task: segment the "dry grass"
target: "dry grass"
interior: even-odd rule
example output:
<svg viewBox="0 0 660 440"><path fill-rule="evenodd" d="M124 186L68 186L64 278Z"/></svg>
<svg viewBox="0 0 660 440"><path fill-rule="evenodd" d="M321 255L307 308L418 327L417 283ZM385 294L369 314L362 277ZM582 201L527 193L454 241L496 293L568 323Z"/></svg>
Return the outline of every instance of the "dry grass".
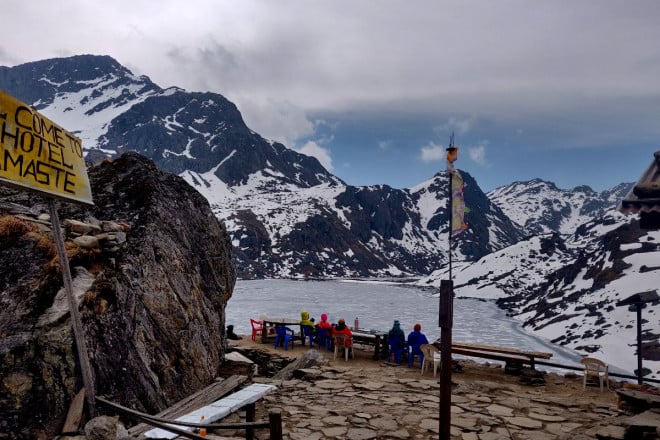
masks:
<svg viewBox="0 0 660 440"><path fill-rule="evenodd" d="M0 218L0 238L7 240L15 240L23 236L30 231L33 230L33 225L26 221L12 215L6 215L1 217Z"/></svg>

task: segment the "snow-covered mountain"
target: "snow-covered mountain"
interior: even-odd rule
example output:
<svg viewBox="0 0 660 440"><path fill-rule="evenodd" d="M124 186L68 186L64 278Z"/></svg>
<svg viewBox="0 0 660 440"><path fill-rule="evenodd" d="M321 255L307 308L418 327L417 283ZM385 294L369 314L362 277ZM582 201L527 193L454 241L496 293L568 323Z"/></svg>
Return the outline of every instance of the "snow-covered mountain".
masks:
<svg viewBox="0 0 660 440"><path fill-rule="evenodd" d="M551 182L544 181L540 179L535 179L525 182L517 182L501 187L489 192L488 196L510 219L523 228L525 235L541 234L552 232L558 232L564 234L572 234L577 227L599 216L612 207L627 194L633 184L621 184L609 190L598 193L587 186L581 186L568 190L558 188Z"/></svg>
<svg viewBox="0 0 660 440"><path fill-rule="evenodd" d="M134 150L150 158L161 168L181 175L210 201L216 214L226 225L232 237L240 277L278 277L415 276L440 268L447 258L446 175L440 174L412 189L395 189L385 185L358 187L347 185L322 167L316 159L296 152L279 143L266 140L246 126L237 107L220 94L191 92L176 88L162 89L145 77L137 77L110 57L85 55L34 62L10 68L0 66L0 88L36 107L45 115L82 137L88 162ZM472 227L455 246L454 255L458 260L473 260L521 239L519 229L485 196L471 176L464 174L472 210L467 220Z"/></svg>
<svg viewBox="0 0 660 440"><path fill-rule="evenodd" d="M162 89L144 76L138 77L110 57L86 55L33 62L13 67L0 67L0 87L82 138L89 162L134 150L150 158L161 168L179 174L208 199L216 216L225 224L231 236L240 277L423 277L418 284L432 287L447 275L447 174L442 172L410 189L397 189L384 185L360 187L348 185L322 167L317 160L265 139L247 127L235 105L217 93L188 92L178 88ZM456 294L496 299L532 331L566 346L610 360L613 364L632 370L635 357L635 316L625 308L616 308L616 302L634 293L657 288L660 270L657 233L639 230L638 222L613 210L631 185L626 183L599 194L586 186L565 190L540 180L513 183L484 194L470 174L465 173L468 230L452 241ZM649 304L645 311L645 366L660 378L660 358L658 304Z"/></svg>
<svg viewBox="0 0 660 440"><path fill-rule="evenodd" d="M494 299L528 330L550 341L570 348L582 354L595 356L632 373L637 367L636 340L637 318L636 311L629 307L618 307L616 303L636 293L657 290L660 285L660 231L641 230L637 221L610 209L597 218L580 225L572 235L553 233L534 235L513 245L483 257L475 262L455 265L452 272L456 295L486 299ZM660 379L660 302L648 303L643 311L643 366L651 378ZM439 286L441 280L449 277L445 268L419 281L422 286Z"/></svg>

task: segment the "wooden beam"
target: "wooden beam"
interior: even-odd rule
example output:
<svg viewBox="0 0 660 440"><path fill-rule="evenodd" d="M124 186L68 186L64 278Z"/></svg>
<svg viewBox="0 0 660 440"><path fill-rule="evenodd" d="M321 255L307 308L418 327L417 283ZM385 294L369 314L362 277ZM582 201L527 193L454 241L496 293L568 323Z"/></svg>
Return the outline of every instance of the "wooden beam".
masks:
<svg viewBox="0 0 660 440"><path fill-rule="evenodd" d="M519 355L532 356L538 358L548 359L552 357L552 353L542 352L533 352L525 351L515 348L495 346L467 343L453 342L452 347L482 351L492 352L496 353L515 354Z"/></svg>
<svg viewBox="0 0 660 440"><path fill-rule="evenodd" d="M463 349L459 348L453 348L452 353L468 356L479 357L501 361L508 362L510 361L515 362L519 362L527 364L534 364L532 358L523 354L514 354L492 353L476 350Z"/></svg>

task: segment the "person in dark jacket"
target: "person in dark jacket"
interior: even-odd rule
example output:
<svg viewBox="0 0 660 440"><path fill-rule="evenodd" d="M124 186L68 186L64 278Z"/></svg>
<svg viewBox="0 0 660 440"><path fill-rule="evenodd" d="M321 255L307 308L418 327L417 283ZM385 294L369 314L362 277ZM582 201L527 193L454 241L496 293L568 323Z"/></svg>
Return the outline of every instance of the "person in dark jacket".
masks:
<svg viewBox="0 0 660 440"><path fill-rule="evenodd" d="M401 329L399 320L394 320L393 326L390 330L388 334L388 338L390 341L395 340L399 340L403 344L405 341L405 336L403 330Z"/></svg>
<svg viewBox="0 0 660 440"><path fill-rule="evenodd" d="M394 320L393 326L388 333L388 341L389 347L388 360L390 360L393 356L396 363L400 365L402 355L406 353L405 348L405 342L406 344L405 335L401 329L399 320Z"/></svg>
<svg viewBox="0 0 660 440"><path fill-rule="evenodd" d="M227 331L226 336L227 334L227 339L234 340L238 340L242 339L241 337L234 333L234 325L228 325L227 327Z"/></svg>

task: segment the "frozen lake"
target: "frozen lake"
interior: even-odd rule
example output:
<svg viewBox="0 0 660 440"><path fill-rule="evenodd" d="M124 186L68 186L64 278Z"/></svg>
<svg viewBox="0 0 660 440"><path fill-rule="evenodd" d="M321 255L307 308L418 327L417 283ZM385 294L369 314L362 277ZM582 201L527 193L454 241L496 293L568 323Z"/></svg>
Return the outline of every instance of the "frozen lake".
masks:
<svg viewBox="0 0 660 440"><path fill-rule="evenodd" d="M256 280L252 281L238 281L226 310L226 324L234 324L236 333L246 335L252 334L249 319L262 316L292 318L299 321L301 310L307 310L318 323L321 313L327 313L329 321L336 323L339 318L344 318L351 327L355 318L359 318L360 327L388 331L391 327L394 319L398 319L406 335L411 331L414 324L419 323L430 341L441 337L438 322L439 301L432 292L414 287L379 283L339 281ZM526 333L516 321L510 318L491 301L466 298L454 300L454 315L453 338L454 342L465 342L512 347L524 350L553 352L552 362L568 365L578 365L580 356L573 352Z"/></svg>

